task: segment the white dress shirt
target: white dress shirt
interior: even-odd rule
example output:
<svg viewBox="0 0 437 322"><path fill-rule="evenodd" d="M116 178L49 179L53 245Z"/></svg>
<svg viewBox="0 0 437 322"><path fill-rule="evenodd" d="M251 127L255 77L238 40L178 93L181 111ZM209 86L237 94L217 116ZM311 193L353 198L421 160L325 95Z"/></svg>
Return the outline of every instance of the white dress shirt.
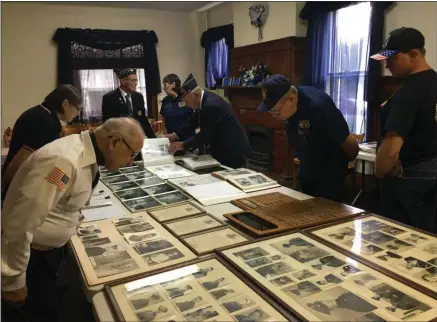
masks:
<svg viewBox="0 0 437 322"><path fill-rule="evenodd" d="M92 182L98 170L94 148L88 130L79 134L75 134L64 137L48 144L36 151L25 161L16 174L9 188L2 212L1 261L2 290L7 291L18 290L26 284L26 271L30 255L30 247L32 243L51 248L62 247L76 232L78 226L83 218L79 211L89 200L92 194ZM56 167L58 172L52 172Z"/></svg>
<svg viewBox="0 0 437 322"><path fill-rule="evenodd" d="M132 107L133 107L132 100L132 95L127 93L123 90L122 89L120 86L119 89L121 93L126 104L127 104L127 100L129 99L130 102ZM125 97L128 95L129 95L129 98Z"/></svg>

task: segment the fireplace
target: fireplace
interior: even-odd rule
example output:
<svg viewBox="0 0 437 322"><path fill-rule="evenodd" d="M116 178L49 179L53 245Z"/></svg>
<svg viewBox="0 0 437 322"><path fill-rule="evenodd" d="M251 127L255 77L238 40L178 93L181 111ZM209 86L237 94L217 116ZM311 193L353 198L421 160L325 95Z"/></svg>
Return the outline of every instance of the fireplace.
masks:
<svg viewBox="0 0 437 322"><path fill-rule="evenodd" d="M247 132L252 152L252 154L248 161L248 168L258 171L268 172L273 171L273 139L274 133L273 129L272 129L257 125L247 125Z"/></svg>

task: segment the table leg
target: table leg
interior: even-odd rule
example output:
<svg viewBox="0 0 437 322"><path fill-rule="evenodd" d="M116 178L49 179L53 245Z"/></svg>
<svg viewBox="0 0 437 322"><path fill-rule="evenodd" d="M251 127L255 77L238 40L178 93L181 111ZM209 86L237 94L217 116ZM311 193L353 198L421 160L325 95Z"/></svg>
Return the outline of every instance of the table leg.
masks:
<svg viewBox="0 0 437 322"><path fill-rule="evenodd" d="M356 202L361 195L365 188L365 160L361 160L362 164L361 183L361 188L360 190L352 202L351 205L354 206Z"/></svg>

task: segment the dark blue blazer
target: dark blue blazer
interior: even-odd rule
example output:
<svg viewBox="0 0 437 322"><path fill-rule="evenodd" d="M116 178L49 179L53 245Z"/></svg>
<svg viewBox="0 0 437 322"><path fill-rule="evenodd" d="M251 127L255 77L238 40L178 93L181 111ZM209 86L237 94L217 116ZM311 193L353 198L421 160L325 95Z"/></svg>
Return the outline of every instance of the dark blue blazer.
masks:
<svg viewBox="0 0 437 322"><path fill-rule="evenodd" d="M188 128L195 129L200 126L200 131L191 138L184 142L184 149L200 148L203 145L209 145L209 153L223 165L235 168L245 166L246 159L251 153L249 141L247 136L240 123L237 119L230 105L222 98L216 94L205 90L201 103L201 107L176 133L178 136Z"/></svg>

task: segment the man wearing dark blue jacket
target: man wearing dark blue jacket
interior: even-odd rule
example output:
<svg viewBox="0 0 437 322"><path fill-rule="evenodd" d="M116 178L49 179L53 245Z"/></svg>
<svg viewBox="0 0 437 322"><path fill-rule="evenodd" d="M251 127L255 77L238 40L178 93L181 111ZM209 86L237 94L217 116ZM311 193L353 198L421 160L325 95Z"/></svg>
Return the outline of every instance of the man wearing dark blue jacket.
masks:
<svg viewBox="0 0 437 322"><path fill-rule="evenodd" d="M245 167L247 158L251 152L250 146L248 138L241 125L235 116L229 104L222 98L216 94L202 89L198 86L196 81L191 73L182 86L174 90L186 105L197 112L176 132L167 135L172 143L169 149L171 153L185 149L199 148L204 145L209 145L209 153L222 164L234 168ZM183 142L176 142L180 136L187 128L195 129L200 126L200 131L189 139Z"/></svg>
<svg viewBox="0 0 437 322"><path fill-rule="evenodd" d="M294 154L300 161L299 181L303 192L316 197L324 197L336 201L342 201L344 182L347 173L349 161L355 159L359 151L358 144L355 138L350 134L348 126L343 116L329 95L316 88L304 86L293 87L288 79L281 75L274 75L263 82L263 103L259 106L258 111L263 112L272 112L273 116L285 121L288 140Z"/></svg>

